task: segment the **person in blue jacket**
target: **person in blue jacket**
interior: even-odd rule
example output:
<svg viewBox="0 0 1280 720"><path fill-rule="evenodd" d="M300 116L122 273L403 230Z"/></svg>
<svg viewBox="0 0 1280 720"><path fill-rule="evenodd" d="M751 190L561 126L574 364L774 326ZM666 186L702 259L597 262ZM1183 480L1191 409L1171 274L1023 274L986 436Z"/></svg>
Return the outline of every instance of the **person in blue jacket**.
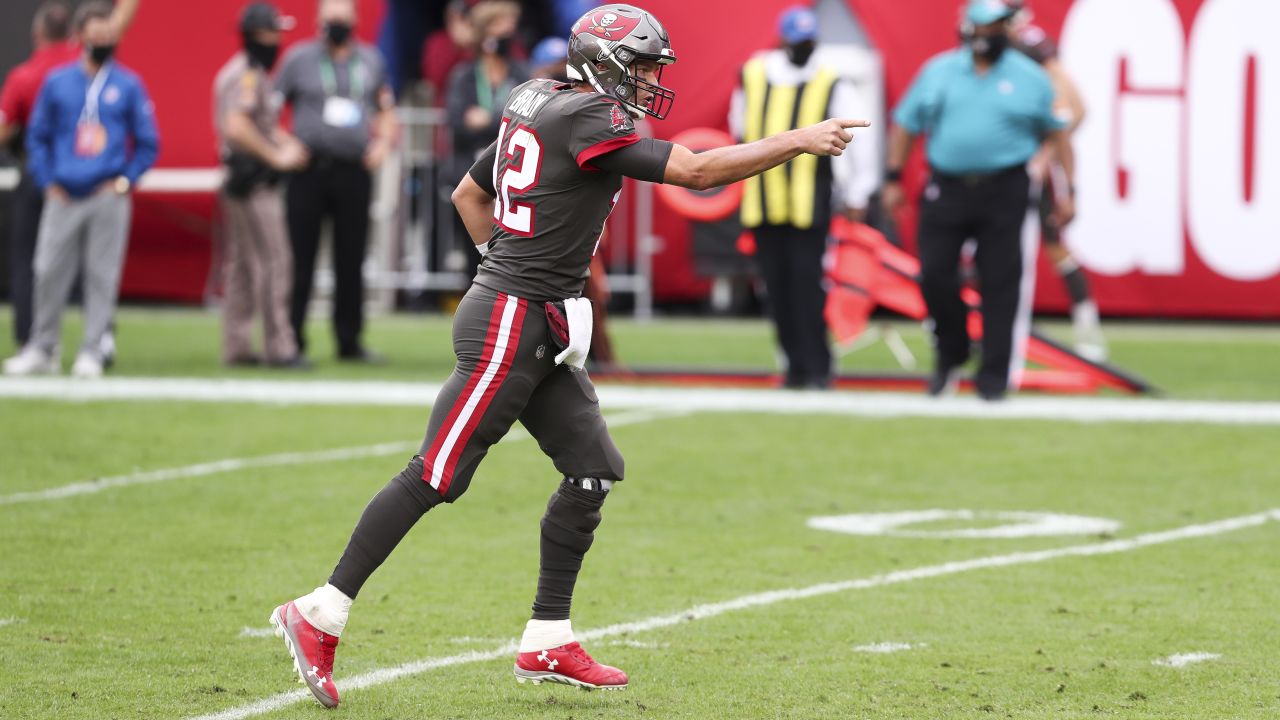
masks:
<svg viewBox="0 0 1280 720"><path fill-rule="evenodd" d="M85 320L83 339L71 373L79 377L99 377L102 373L101 340L114 315L131 214L131 192L143 173L154 164L158 151L158 136L153 105L139 76L112 59L119 33L110 19L112 6L101 0L91 0L79 7L74 24L83 42L83 58L53 71L43 85L31 117L26 141L30 174L46 196L35 256L34 322L30 339L18 355L4 362L5 375L54 374L62 370L57 353L61 331L61 319L73 282L83 267Z"/></svg>

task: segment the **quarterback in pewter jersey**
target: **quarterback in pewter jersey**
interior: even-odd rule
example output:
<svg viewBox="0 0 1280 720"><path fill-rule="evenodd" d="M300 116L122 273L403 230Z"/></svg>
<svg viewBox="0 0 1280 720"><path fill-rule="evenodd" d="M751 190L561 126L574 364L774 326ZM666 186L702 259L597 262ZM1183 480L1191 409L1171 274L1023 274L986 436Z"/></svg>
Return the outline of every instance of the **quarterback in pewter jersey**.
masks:
<svg viewBox="0 0 1280 720"><path fill-rule="evenodd" d="M322 705L335 708L340 700L333 673L334 656L353 601L371 575L426 512L463 496L486 453L518 420L551 460L557 480L540 525L540 564L531 615L515 653L514 674L519 681L556 682L588 689L622 689L629 683L625 671L596 662L576 640L570 621L571 600L583 558L594 541L604 502L624 476L623 458L608 431L584 363L590 343L592 305L580 295L605 222L619 195L623 176L699 189L729 184L778 166L801 154L840 155L853 138L850 128L867 127L866 120L832 119L754 142L695 154L683 146L637 135L634 120L645 115L660 119L669 113L676 94L662 84L662 73L678 59L663 25L650 12L617 3L588 12L572 26L567 61L568 83L537 78L514 88L504 108L498 136L459 184L452 198L483 258L474 283L458 307L452 332L457 365L436 399L419 453L367 504L328 582L274 610L270 620L286 643L299 676ZM466 552L467 539L436 535L431 538L443 552Z"/></svg>

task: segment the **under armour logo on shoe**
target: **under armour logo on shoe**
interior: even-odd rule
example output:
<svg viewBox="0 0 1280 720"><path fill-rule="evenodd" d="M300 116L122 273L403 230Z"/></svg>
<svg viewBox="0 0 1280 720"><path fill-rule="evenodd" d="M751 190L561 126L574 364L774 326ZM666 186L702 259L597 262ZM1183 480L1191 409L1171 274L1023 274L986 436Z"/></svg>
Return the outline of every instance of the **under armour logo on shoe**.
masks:
<svg viewBox="0 0 1280 720"><path fill-rule="evenodd" d="M548 654L548 650L544 650L536 658L547 664L549 670L554 670L557 665L560 661L549 659Z"/></svg>
<svg viewBox="0 0 1280 720"><path fill-rule="evenodd" d="M319 668L313 665L307 674L315 678L317 683L323 683L324 679L318 672Z"/></svg>

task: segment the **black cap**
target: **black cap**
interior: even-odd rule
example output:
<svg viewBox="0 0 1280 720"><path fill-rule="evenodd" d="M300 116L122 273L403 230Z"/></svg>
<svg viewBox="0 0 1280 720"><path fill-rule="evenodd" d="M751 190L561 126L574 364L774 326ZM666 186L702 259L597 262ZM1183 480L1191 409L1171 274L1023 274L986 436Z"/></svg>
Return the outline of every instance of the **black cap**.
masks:
<svg viewBox="0 0 1280 720"><path fill-rule="evenodd" d="M295 23L293 17L281 16L275 6L265 2L255 2L245 8L240 18L240 32L245 33L251 33L264 30L271 31L284 31L292 29Z"/></svg>

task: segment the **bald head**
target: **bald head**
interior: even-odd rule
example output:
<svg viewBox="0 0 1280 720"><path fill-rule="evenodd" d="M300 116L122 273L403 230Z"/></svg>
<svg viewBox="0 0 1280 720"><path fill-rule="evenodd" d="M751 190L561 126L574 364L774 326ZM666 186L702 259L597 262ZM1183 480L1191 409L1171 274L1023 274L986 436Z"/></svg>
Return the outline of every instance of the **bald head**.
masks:
<svg viewBox="0 0 1280 720"><path fill-rule="evenodd" d="M344 23L350 25L354 25L356 21L357 9L355 0L319 0L318 7L318 20L320 24L335 23Z"/></svg>

